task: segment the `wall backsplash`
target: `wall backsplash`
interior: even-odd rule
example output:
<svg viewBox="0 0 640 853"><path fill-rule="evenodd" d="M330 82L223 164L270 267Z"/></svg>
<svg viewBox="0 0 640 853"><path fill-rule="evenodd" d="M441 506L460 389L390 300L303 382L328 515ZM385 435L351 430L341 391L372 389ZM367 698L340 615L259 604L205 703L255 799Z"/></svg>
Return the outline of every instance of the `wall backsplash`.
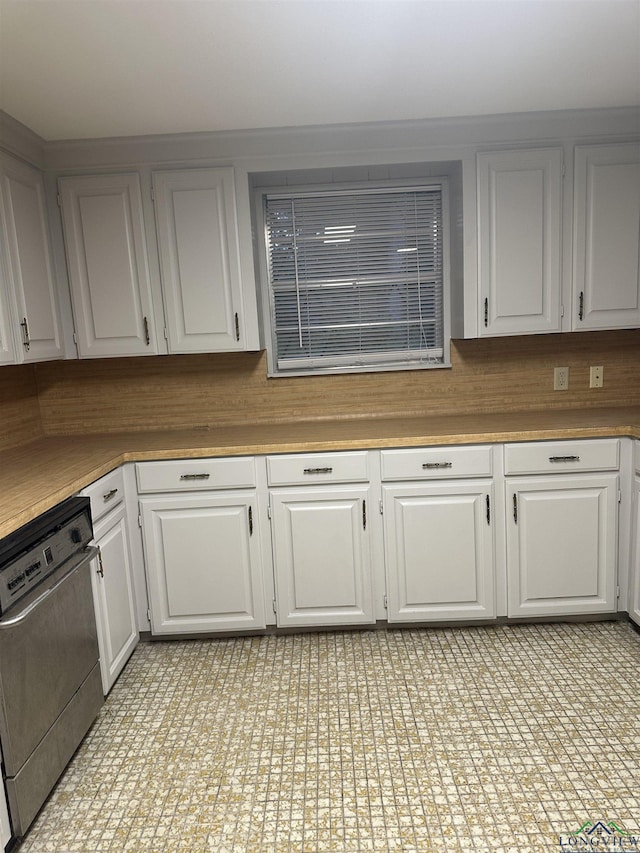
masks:
<svg viewBox="0 0 640 853"><path fill-rule="evenodd" d="M41 436L43 431L41 422L34 365L29 365L0 367L0 451L7 449Z"/></svg>
<svg viewBox="0 0 640 853"><path fill-rule="evenodd" d="M615 331L453 341L451 369L340 375L327 377L267 379L265 353L239 353L51 362L35 365L43 432L57 434L182 428L186 427L303 420L507 411L634 405L640 405L640 330ZM570 386L567 392L553 392L553 366L570 367ZM589 365L604 365L604 389L589 389ZM0 395L0 406L11 412L17 401L4 402ZM33 407L33 400L27 396L24 404Z"/></svg>

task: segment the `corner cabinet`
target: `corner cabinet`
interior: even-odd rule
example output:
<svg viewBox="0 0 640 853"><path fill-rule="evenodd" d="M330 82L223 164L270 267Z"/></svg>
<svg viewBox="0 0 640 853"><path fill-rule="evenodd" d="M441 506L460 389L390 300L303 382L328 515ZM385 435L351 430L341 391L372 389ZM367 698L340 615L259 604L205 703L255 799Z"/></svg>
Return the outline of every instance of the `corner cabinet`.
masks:
<svg viewBox="0 0 640 853"><path fill-rule="evenodd" d="M174 353L229 351L246 349L243 311L234 176L230 167L159 172L154 172L152 176L162 283L166 310L166 324L169 352Z"/></svg>
<svg viewBox="0 0 640 853"><path fill-rule="evenodd" d="M267 457L267 470L276 592L275 606L278 626L329 626L370 624L375 622L370 543L370 496L367 451L350 453L316 454L299 454Z"/></svg>
<svg viewBox="0 0 640 853"><path fill-rule="evenodd" d="M561 148L525 149L484 152L477 155L479 322L479 336L514 335L561 331L561 301L562 259L561 254L563 153Z"/></svg>
<svg viewBox="0 0 640 853"><path fill-rule="evenodd" d="M122 469L118 469L94 483L82 492L90 498L95 542L99 549L99 554L92 564L92 585L97 624L101 674L104 694L108 693L137 645L139 638L136 621L131 560L129 528L127 520Z"/></svg>
<svg viewBox="0 0 640 853"><path fill-rule="evenodd" d="M619 440L603 440L572 442L539 442L505 445L505 503L507 510L507 572L509 617L613 613L617 608L616 584L617 576L619 478Z"/></svg>
<svg viewBox="0 0 640 853"><path fill-rule="evenodd" d="M77 345L80 358L151 355L159 352L155 336L154 310L145 236L139 175L133 173L66 177L59 179L59 201L61 207Z"/></svg>
<svg viewBox="0 0 640 853"><path fill-rule="evenodd" d="M494 561L492 447L482 447L397 450L381 451L381 460L388 622L405 622L492 618L496 616L496 606Z"/></svg>
<svg viewBox="0 0 640 853"><path fill-rule="evenodd" d="M64 356L56 288L52 260L42 174L26 164L4 155L0 159L0 215L2 223L0 246L4 260L0 265L0 294L0 363L19 363L58 359Z"/></svg>
<svg viewBox="0 0 640 853"><path fill-rule="evenodd" d="M263 577L259 516L257 502L255 462L250 456L225 459L208 459L139 463L136 468L148 587L152 631L154 635L260 629L265 629Z"/></svg>
<svg viewBox="0 0 640 853"><path fill-rule="evenodd" d="M577 146L575 151L574 218L573 250L574 254L572 327L576 330L640 327L640 142L612 145Z"/></svg>

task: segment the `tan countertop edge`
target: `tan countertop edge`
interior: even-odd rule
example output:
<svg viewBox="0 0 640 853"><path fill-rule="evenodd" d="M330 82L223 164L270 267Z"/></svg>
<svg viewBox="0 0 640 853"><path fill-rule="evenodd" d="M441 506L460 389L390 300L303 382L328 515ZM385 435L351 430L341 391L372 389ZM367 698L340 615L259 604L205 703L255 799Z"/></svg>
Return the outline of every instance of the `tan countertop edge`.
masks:
<svg viewBox="0 0 640 853"><path fill-rule="evenodd" d="M0 453L0 538L125 462L216 456L228 456L442 445L450 445L625 436L640 438L640 407L621 408L420 417L301 422L260 425L240 425L173 431L134 432L80 436L53 436L42 438Z"/></svg>

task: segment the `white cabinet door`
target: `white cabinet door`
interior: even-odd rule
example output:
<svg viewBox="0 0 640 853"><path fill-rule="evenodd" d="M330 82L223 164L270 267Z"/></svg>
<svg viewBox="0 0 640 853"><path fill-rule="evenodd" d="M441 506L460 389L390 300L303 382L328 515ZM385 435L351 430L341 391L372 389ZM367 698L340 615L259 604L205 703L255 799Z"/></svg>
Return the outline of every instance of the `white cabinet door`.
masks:
<svg viewBox="0 0 640 853"><path fill-rule="evenodd" d="M174 494L140 500L150 602L152 630L154 634L186 633L257 629L265 627L262 563L255 491L238 493Z"/></svg>
<svg viewBox="0 0 640 853"><path fill-rule="evenodd" d="M367 487L337 486L271 491L272 538L275 568L277 621L279 626L317 626L367 624L374 622L372 578L367 516L369 491Z"/></svg>
<svg viewBox="0 0 640 853"><path fill-rule="evenodd" d="M640 143L619 145L577 146L575 152L574 222L574 259L572 327L577 330L640 327Z"/></svg>
<svg viewBox="0 0 640 853"><path fill-rule="evenodd" d="M2 257L0 257L0 365L16 363L15 351L10 317L9 296L7 285L8 277L4 262Z"/></svg>
<svg viewBox="0 0 640 853"><path fill-rule="evenodd" d="M101 673L104 693L108 693L138 643L139 637L136 623L128 529L126 517L125 504L121 503L119 507L101 519L94 527L94 539L100 550L99 556L93 561L92 581L97 623Z"/></svg>
<svg viewBox="0 0 640 853"><path fill-rule="evenodd" d="M562 149L525 150L483 152L477 155L479 284L480 306L479 330L481 336L510 335L559 331L561 327Z"/></svg>
<svg viewBox="0 0 640 853"><path fill-rule="evenodd" d="M618 476L577 474L572 476L509 478L506 483L507 533L508 613L509 617L607 613L616 611Z"/></svg>
<svg viewBox="0 0 640 853"><path fill-rule="evenodd" d="M79 357L83 358L117 356L149 355L157 353L151 287L146 248L139 177L136 173L69 177L59 179L60 199Z"/></svg>
<svg viewBox="0 0 640 853"><path fill-rule="evenodd" d="M62 358L64 354L62 345L56 288L51 257L50 243L42 175L34 168L4 156L0 161L0 186L2 227L5 249L6 298L9 304L0 309L0 350L5 351L2 360L8 360L6 353L10 342L5 325L12 313L13 338L15 345L15 362L31 362Z"/></svg>
<svg viewBox="0 0 640 853"><path fill-rule="evenodd" d="M245 348L243 337L242 298L233 168L198 169L152 173L163 290L166 308L169 351L173 353L206 352L237 350Z"/></svg>
<svg viewBox="0 0 640 853"><path fill-rule="evenodd" d="M640 476L636 473L634 484L634 542L633 557L630 578L630 593L629 614L632 620L640 626Z"/></svg>
<svg viewBox="0 0 640 853"><path fill-rule="evenodd" d="M492 504L492 481L460 481L453 483L417 483L383 486L383 497L388 618L389 622L487 618L495 617L494 549L491 510Z"/></svg>

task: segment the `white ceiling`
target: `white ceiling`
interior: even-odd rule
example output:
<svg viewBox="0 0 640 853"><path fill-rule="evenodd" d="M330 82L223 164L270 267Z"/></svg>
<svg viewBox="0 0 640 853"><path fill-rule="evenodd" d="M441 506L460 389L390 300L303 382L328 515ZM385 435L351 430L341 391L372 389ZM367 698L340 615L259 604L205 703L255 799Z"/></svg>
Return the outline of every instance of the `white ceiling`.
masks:
<svg viewBox="0 0 640 853"><path fill-rule="evenodd" d="M549 110L640 105L640 0L0 0L0 107L47 140L414 119Z"/></svg>

